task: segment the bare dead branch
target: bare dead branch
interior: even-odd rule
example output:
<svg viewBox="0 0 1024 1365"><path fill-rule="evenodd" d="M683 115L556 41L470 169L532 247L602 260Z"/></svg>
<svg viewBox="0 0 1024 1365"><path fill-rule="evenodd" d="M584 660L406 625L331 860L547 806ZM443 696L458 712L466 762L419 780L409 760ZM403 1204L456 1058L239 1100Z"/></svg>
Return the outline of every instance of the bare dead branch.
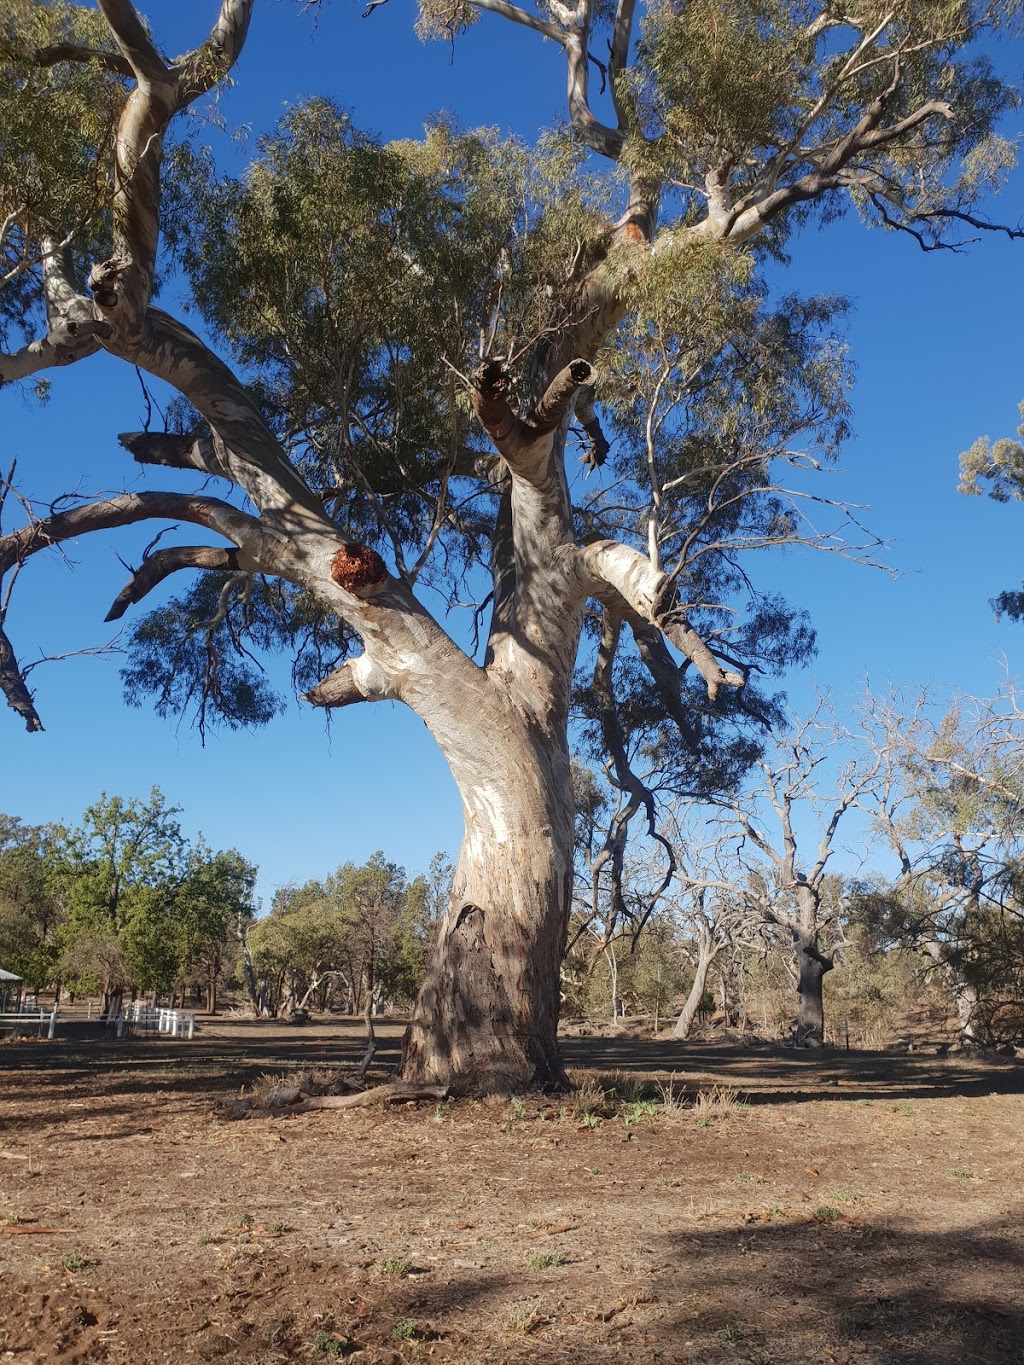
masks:
<svg viewBox="0 0 1024 1365"><path fill-rule="evenodd" d="M174 572L189 568L216 570L239 570L239 551L207 546L180 546L166 549L148 555L115 600L104 619L107 623L120 619L131 605L136 604Z"/></svg>

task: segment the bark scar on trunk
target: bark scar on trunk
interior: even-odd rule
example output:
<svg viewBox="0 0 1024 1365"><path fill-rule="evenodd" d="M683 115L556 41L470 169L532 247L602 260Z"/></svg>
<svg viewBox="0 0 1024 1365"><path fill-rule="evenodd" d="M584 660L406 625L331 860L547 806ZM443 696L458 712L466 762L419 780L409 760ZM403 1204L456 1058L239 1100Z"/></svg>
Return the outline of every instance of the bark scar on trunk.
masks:
<svg viewBox="0 0 1024 1365"><path fill-rule="evenodd" d="M482 916L483 912L480 906L470 902L466 902L460 909L457 916L454 928L459 929L471 914L476 913Z"/></svg>

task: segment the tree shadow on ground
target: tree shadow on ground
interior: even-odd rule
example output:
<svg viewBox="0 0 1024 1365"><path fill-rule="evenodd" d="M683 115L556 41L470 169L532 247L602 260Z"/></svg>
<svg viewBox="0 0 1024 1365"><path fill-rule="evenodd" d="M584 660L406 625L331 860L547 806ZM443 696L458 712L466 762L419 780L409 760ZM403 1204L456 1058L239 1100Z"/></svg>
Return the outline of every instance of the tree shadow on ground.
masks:
<svg viewBox="0 0 1024 1365"><path fill-rule="evenodd" d="M1024 1247L1009 1219L964 1231L932 1233L840 1215L830 1222L808 1220L711 1231L690 1230L668 1238L658 1250L669 1257L653 1281L656 1298L667 1306L672 1337L682 1349L664 1359L716 1361L868 1361L896 1365L1020 1365L1024 1360Z"/></svg>
<svg viewBox="0 0 1024 1365"><path fill-rule="evenodd" d="M66 1038L51 1044L10 1042L0 1048L0 1073L14 1094L27 1083L34 1095L45 1097L86 1086L110 1099L140 1097L170 1090L183 1097L233 1094L262 1076L298 1068L343 1069L357 1067L365 1050L365 1034L360 1020L338 1019L304 1028L221 1019L201 1028L193 1040L177 1040L156 1036ZM749 1104L803 1102L811 1098L889 1101L1024 1093L1024 1063L939 1057L915 1054L832 1050L801 1051L769 1046L748 1047L730 1042L692 1045L660 1040L592 1037L562 1039L563 1056L567 1067L675 1079L688 1093L720 1084L737 1090ZM374 1073L381 1078L399 1063L404 1019L378 1020Z"/></svg>
<svg viewBox="0 0 1024 1365"><path fill-rule="evenodd" d="M563 1056L568 1066L594 1068L611 1072L674 1074L688 1086L721 1083L740 1091L749 1104L803 1102L812 1097L826 1097L832 1100L895 1100L1024 1093L1024 1064L1007 1060L979 1060L900 1053L823 1049L808 1051L769 1046L747 1047L732 1043L684 1045L672 1041L593 1037L563 1040Z"/></svg>

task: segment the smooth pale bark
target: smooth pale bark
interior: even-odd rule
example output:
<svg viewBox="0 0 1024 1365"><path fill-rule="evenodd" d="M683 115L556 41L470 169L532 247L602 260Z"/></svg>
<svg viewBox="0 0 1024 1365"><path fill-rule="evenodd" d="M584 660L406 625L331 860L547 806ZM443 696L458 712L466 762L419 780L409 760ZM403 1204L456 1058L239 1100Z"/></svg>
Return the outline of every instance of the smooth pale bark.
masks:
<svg viewBox="0 0 1024 1365"><path fill-rule="evenodd" d="M511 1093L535 1086L562 1087L567 1083L557 1045L560 970L571 902L573 801L564 724L544 727L508 716L503 734L495 731L489 716L466 717L466 728L478 730L481 763L452 765L465 811L465 834L450 900L404 1042L401 1075L405 1083L443 1083L459 1093Z"/></svg>
<svg viewBox="0 0 1024 1365"><path fill-rule="evenodd" d="M966 1048L990 1047L993 1043L992 1035L980 1012L981 1001L977 987L969 981L960 963L952 960L946 944L933 940L924 945L926 954L936 963L949 988L957 1018L961 1045Z"/></svg>
<svg viewBox="0 0 1024 1365"><path fill-rule="evenodd" d="M710 938L701 935L698 941L698 954L693 982L686 1000L674 1027L672 1037L676 1040L688 1040L705 992L708 976L715 954Z"/></svg>

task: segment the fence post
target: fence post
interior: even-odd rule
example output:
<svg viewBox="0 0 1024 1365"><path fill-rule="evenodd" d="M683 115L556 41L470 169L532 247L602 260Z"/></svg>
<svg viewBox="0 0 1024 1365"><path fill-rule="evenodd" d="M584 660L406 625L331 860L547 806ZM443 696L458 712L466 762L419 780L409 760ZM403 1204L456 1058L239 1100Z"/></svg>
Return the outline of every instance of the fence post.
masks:
<svg viewBox="0 0 1024 1365"><path fill-rule="evenodd" d="M55 1029L57 1014L57 1007L55 1003L50 1015L48 1034L48 1039L53 1040L55 1036Z"/></svg>

